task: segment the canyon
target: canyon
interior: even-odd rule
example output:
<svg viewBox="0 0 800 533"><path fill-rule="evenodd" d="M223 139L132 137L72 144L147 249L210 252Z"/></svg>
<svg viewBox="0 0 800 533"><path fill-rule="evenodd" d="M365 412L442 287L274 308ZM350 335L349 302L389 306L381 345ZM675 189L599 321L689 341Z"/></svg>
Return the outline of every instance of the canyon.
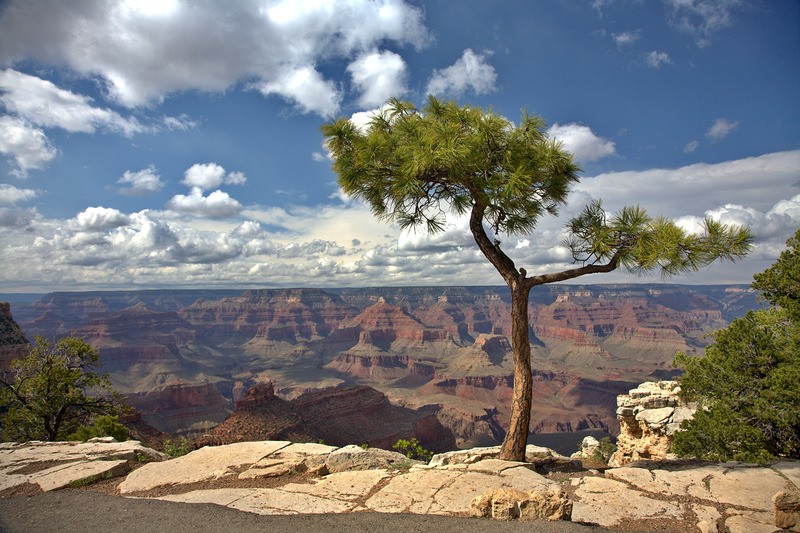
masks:
<svg viewBox="0 0 800 533"><path fill-rule="evenodd" d="M165 433L222 442L252 438L314 438L337 444L340 438L361 439L356 442L382 447L399 438L416 437L433 449L495 445L501 441L508 420L513 384L508 290L503 287L392 287L343 289L176 290L61 292L21 301L12 300L14 318L26 337L77 334L99 350L104 369L144 422ZM594 431L617 434L616 397L644 381L667 379L677 374L671 363L676 351L699 355L710 339L706 335L758 306L755 292L745 286L687 286L663 284L555 285L535 288L530 297L530 316L534 382L531 442L546 434ZM381 420L359 434L347 434L348 428L369 425L368 420ZM275 429L275 434L250 435L251 426ZM266 407L284 413L282 420L270 419Z"/></svg>

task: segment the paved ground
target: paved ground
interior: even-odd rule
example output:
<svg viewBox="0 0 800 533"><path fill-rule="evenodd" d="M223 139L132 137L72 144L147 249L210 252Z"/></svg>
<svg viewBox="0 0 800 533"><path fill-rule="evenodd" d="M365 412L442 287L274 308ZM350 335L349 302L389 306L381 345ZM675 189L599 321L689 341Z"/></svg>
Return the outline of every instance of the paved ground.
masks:
<svg viewBox="0 0 800 533"><path fill-rule="evenodd" d="M116 531L129 533L165 531L172 533L190 532L195 533L229 531L239 533L289 532L294 533L342 533L363 532L386 533L483 533L489 531L493 533L570 533L610 531L605 529L581 525L569 522L501 522L484 519L403 514L384 514L363 512L343 514L279 516L262 516L208 504L189 505L157 500L123 498L89 490L62 490L34 495L0 499L0 531L11 533L52 532L87 533L101 531Z"/></svg>

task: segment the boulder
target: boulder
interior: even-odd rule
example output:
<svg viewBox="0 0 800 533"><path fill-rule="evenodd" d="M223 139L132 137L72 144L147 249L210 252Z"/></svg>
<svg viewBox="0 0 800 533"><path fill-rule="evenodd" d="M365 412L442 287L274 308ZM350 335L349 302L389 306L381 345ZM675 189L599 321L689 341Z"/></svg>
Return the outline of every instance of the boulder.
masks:
<svg viewBox="0 0 800 533"><path fill-rule="evenodd" d="M328 455L325 462L328 472L332 473L359 470L384 469L394 469L411 466L413 464L422 464L422 462L409 459L401 453L375 448L365 448L355 445L348 445L334 451Z"/></svg>
<svg viewBox="0 0 800 533"><path fill-rule="evenodd" d="M592 459L599 456L600 452L600 443L594 436L585 436L580 445L580 450L574 453L569 457L572 459Z"/></svg>
<svg viewBox="0 0 800 533"><path fill-rule="evenodd" d="M432 467L460 464L471 464L488 459L499 458L501 446L492 446L490 447L479 447L463 450L458 450L434 455L428 464ZM525 462L537 467L549 468L553 466L561 466L568 470L579 469L580 465L568 458L548 448L534 445L526 445L526 451Z"/></svg>
<svg viewBox="0 0 800 533"><path fill-rule="evenodd" d="M569 520L572 509L572 504L561 489L557 487L549 487L542 490L523 491L514 489L497 488L487 491L473 499L470 505L470 515L478 517L491 518L499 520L511 520L518 519L523 521L544 519L549 520Z"/></svg>
<svg viewBox="0 0 800 533"><path fill-rule="evenodd" d="M653 460L658 461L675 458L670 453L673 435L679 428L682 421L693 418L697 406L685 404L679 396L680 388L676 381L644 382L626 395L617 396L617 417L620 427L620 434L617 441L617 449L609 461L609 466L620 467L639 460Z"/></svg>
<svg viewBox="0 0 800 533"><path fill-rule="evenodd" d="M796 491L780 491L773 496L775 526L782 529L792 531L800 531L800 492Z"/></svg>

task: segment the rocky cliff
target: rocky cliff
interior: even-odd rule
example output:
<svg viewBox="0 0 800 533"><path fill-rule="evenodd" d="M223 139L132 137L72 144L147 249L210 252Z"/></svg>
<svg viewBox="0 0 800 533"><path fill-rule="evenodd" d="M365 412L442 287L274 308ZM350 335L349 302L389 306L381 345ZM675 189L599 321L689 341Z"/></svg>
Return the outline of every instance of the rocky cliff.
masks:
<svg viewBox="0 0 800 533"><path fill-rule="evenodd" d="M273 381L276 396L286 401L335 386L369 386L386 395L393 403L414 410L431 408L439 421L454 433L460 445L497 442L507 421L513 378L508 290L494 287L421 287L352 289L272 289L241 291L140 291L99 293L57 293L18 308L17 319L28 335L76 331L98 349L115 387L143 407L142 416L157 428L187 434L199 432L224 419L247 389L259 382ZM705 332L719 327L732 317L756 306L755 294L746 287L688 287L662 285L546 286L532 290L530 310L535 385L532 429L536 432L566 432L596 428L613 432L617 429L616 396L646 380L668 378L676 372L670 365L676 350L698 354L706 344ZM172 398L203 398L201 404L179 407Z"/></svg>
<svg viewBox="0 0 800 533"><path fill-rule="evenodd" d="M6 371L10 370L11 363L14 359L22 357L27 354L29 343L19 326L11 315L10 304L6 302L0 302L0 372Z"/></svg>
<svg viewBox="0 0 800 533"><path fill-rule="evenodd" d="M679 396L680 388L676 381L644 382L617 399L617 415L620 427L616 450L609 461L609 466L620 467L638 460L652 460L659 461L676 458L671 453L672 437L679 428L682 421L692 418L697 407L685 404Z"/></svg>
<svg viewBox="0 0 800 533"><path fill-rule="evenodd" d="M383 394L369 387L348 387L330 388L306 394L291 401L283 400L275 396L272 382L255 384L237 403L235 412L222 423L206 433L196 441L196 446L227 444L235 442L271 439L298 442L312 442L321 440L330 445L343 446L355 442L373 447L389 449L400 439L417 438L425 448L436 452L450 450L456 446L453 434L440 423L432 409L411 410L391 404Z"/></svg>

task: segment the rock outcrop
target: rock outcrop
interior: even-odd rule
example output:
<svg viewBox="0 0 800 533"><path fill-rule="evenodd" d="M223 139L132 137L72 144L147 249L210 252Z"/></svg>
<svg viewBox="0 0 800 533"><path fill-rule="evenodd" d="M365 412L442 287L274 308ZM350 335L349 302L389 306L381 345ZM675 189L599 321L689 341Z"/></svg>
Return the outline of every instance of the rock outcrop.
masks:
<svg viewBox="0 0 800 533"><path fill-rule="evenodd" d="M693 417L696 407L684 404L679 395L680 389L677 381L663 381L659 382L646 382L633 389L626 395L620 395L617 400L618 405L617 414L620 426L620 432L617 442L617 449L609 461L610 466L624 466L636 460L661 460L675 458L671 454L672 435L679 429L681 422Z"/></svg>
<svg viewBox="0 0 800 533"><path fill-rule="evenodd" d="M10 304L6 302L0 302L0 372L7 371L11 369L11 362L15 359L23 357L27 354L29 347L29 343L19 326L12 316L10 309Z"/></svg>
<svg viewBox="0 0 800 533"><path fill-rule="evenodd" d="M358 289L277 289L240 291L186 290L55 293L28 304L15 304L15 317L27 334L51 337L75 331L100 351L103 370L108 371L115 389L142 405L142 418L159 429L193 437L224 419L249 386L270 379L284 401L332 386L370 386L402 405L416 410L430 406L463 446L498 442L509 417L513 369L510 353L510 307L506 287L403 287ZM696 354L707 342L702 334L758 304L746 287L684 287L660 285L545 286L532 290L530 312L535 383L531 430L535 433L572 432L586 429L617 430L616 397L642 381L675 375L670 363L676 349ZM205 406L191 405L174 409L157 408L154 402L181 397L191 401L205 394Z"/></svg>
<svg viewBox="0 0 800 533"><path fill-rule="evenodd" d="M471 515L506 520L564 519L624 531L690 531L743 533L772 532L779 528L796 532L800 462L783 460L764 466L736 463L712 464L669 462L609 469L605 471L558 472L555 476L543 476L548 460L558 456L549 450L529 446L526 463L498 460L493 449L468 450L435 456L428 465L412 461L394 452L356 446L341 447L283 441L247 442L199 449L177 459L158 461L164 457L133 442L111 443L90 443L36 443L0 445L0 488L4 497L86 483L116 475L126 475L117 487L122 496L163 500L188 504L209 503L263 515L349 513L353 512L404 513L456 516ZM138 468L123 474L131 460Z"/></svg>
<svg viewBox="0 0 800 533"><path fill-rule="evenodd" d="M163 454L143 446L137 441L116 442L111 437L93 439L85 443L65 442L0 443L0 491L12 491L27 487L35 490L48 491L71 486L88 484L97 480L126 475L131 469L131 465L141 461L161 461L168 457Z"/></svg>
<svg viewBox="0 0 800 533"><path fill-rule="evenodd" d="M353 442L373 447L390 449L398 440L416 438L424 448L437 452L455 448L454 435L440 423L433 409L413 410L391 404L384 394L369 387L340 387L311 392L289 401L276 397L272 382L255 384L237 403L235 412L219 425L208 431L194 442L196 446L229 444L242 441L285 440L294 442L321 441L338 446Z"/></svg>

